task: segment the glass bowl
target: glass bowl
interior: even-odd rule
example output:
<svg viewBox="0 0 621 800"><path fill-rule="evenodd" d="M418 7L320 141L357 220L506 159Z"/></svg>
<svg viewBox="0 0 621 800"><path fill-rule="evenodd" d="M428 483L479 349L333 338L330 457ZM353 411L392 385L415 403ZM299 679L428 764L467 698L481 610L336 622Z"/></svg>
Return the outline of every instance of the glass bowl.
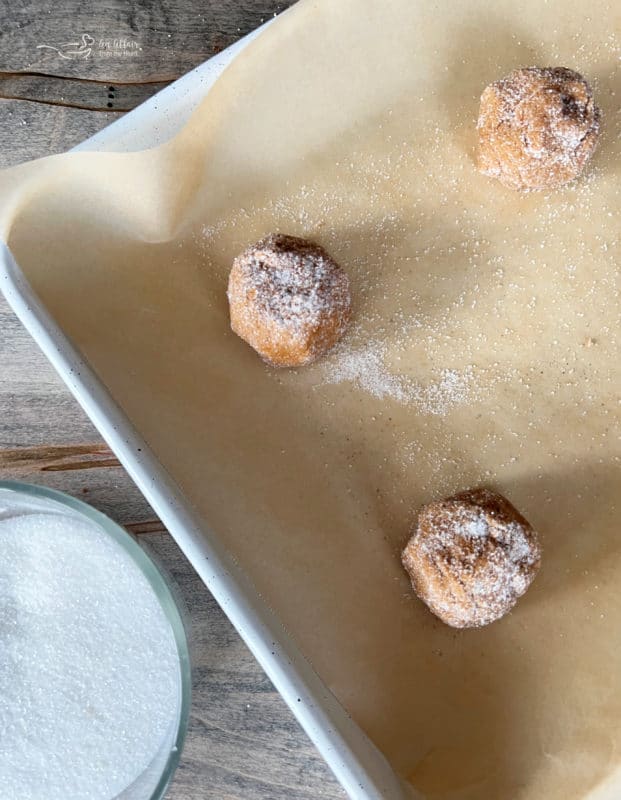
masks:
<svg viewBox="0 0 621 800"><path fill-rule="evenodd" d="M191 695L191 661L183 614L165 577L131 534L100 512L83 502L61 492L43 487L18 482L1 480L0 485L0 504L3 496L9 493L12 503L24 501L24 512L17 511L13 516L32 512L34 506L36 511L58 506L86 518L104 532L127 554L149 583L171 628L178 653L180 694L176 713L170 727L152 761L138 778L112 800L162 800L178 765L188 725Z"/></svg>

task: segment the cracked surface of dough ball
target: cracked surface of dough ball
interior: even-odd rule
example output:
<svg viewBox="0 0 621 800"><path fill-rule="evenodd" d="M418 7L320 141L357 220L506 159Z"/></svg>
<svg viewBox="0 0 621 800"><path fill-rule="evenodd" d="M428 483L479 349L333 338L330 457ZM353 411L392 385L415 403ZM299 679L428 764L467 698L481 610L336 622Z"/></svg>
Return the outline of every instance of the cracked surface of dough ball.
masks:
<svg viewBox="0 0 621 800"><path fill-rule="evenodd" d="M482 94L477 128L479 136L478 167L483 174L495 177L509 188L526 190L558 187L578 177L593 153L599 137L600 127L600 111L594 104L591 87L579 73L565 68L548 68L531 67L514 70L505 78L489 85Z"/></svg>
<svg viewBox="0 0 621 800"><path fill-rule="evenodd" d="M489 489L474 489L424 506L419 514L416 528L402 554L402 562L409 575L416 595L446 624L458 628L483 626L500 618L510 610L529 586L539 569L541 553L537 535L531 526L505 497Z"/></svg>
<svg viewBox="0 0 621 800"><path fill-rule="evenodd" d="M328 352L345 333L351 314L351 301L348 275L323 248L304 239L280 234L272 234L250 247L234 260L228 283L228 297L232 330L254 348L264 360L272 366L293 367L308 364Z"/></svg>

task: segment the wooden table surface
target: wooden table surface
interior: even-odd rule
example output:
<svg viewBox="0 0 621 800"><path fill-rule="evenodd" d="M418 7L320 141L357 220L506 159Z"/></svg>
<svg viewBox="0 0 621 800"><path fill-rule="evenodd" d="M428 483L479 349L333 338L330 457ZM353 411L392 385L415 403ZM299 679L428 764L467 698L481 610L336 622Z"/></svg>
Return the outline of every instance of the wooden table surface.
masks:
<svg viewBox="0 0 621 800"><path fill-rule="evenodd" d="M281 699L170 536L25 331L0 296L0 478L19 479L63 490L92 504L138 535L154 551L179 585L190 613L194 661L193 702L188 736L181 763L168 794L169 800L196 800L344 798L343 792ZM85 3L80 0L0 0L0 168L65 150L93 134L172 81L293 3L268 0L108 0L104 3Z"/></svg>

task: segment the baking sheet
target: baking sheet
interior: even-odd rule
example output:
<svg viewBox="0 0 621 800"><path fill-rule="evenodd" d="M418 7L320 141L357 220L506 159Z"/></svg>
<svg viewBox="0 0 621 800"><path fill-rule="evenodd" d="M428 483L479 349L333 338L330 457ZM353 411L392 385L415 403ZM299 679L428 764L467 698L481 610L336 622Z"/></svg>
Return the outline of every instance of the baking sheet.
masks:
<svg viewBox="0 0 621 800"><path fill-rule="evenodd" d="M95 369L204 521L214 528L330 688L401 773L430 798L616 797L620 711L618 560L616 508L619 465L617 248L618 244L618 107L621 12L606 3L494 4L472 1L457 4L344 2L302 2L277 22L230 66L180 136L156 151L126 155L84 154L53 158L2 174L2 229L33 287ZM440 625L412 597L397 558L416 507L430 499L481 482L500 488L539 529L545 549L541 575L513 614L485 630L457 632ZM230 261L247 243L272 230L308 235L325 245L349 269L356 296L356 325L338 353L308 370L271 372L228 330L225 288ZM514 195L475 173L472 156L478 96L483 86L519 64L564 64L594 78L605 121L605 138L587 178L554 194Z"/></svg>

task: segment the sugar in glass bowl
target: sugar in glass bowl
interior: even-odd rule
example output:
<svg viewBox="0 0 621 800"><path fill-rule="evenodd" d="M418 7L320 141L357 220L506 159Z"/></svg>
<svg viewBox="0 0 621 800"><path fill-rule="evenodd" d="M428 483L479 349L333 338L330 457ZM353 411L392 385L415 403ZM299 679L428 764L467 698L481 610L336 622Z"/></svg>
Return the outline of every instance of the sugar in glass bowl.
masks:
<svg viewBox="0 0 621 800"><path fill-rule="evenodd" d="M187 729L191 689L190 660L182 614L164 577L133 537L108 518L82 502L53 490L0 480L0 770L3 796L29 800L158 800L163 797L177 765Z"/></svg>

